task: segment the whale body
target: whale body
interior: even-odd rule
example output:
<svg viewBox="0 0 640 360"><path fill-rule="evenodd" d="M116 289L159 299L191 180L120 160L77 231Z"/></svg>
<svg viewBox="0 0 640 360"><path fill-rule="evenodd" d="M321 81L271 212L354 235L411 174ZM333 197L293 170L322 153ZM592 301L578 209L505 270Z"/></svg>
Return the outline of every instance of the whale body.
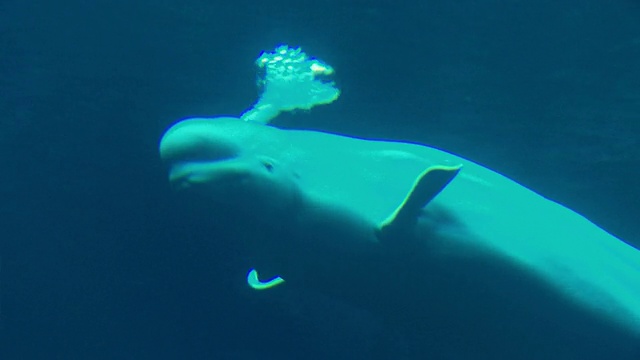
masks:
<svg viewBox="0 0 640 360"><path fill-rule="evenodd" d="M579 214L540 195L498 173L450 153L419 144L367 140L314 131L288 130L227 117L187 119L175 124L162 137L159 154L169 168L169 178L174 188L206 200L211 206L212 222L217 212L234 219L222 226L256 228L255 235L242 238L242 246L251 262L250 282L269 291L278 291L257 281L258 276L276 277L278 286L313 289L366 309L419 338L421 355L445 359L509 358L516 359L564 358L597 359L601 358L640 359L640 251L608 233Z"/></svg>

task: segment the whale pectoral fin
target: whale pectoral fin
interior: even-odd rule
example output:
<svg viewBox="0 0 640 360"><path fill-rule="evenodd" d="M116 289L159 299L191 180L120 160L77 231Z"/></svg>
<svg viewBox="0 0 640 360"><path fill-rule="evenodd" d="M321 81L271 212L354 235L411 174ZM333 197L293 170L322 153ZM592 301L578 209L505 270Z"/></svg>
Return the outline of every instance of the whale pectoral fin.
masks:
<svg viewBox="0 0 640 360"><path fill-rule="evenodd" d="M256 290L262 290L269 289L278 285L284 282L284 279L279 276L277 276L269 280L265 281L260 281L258 275L257 270L251 269L247 275L247 282L250 287Z"/></svg>
<svg viewBox="0 0 640 360"><path fill-rule="evenodd" d="M418 176L411 190L404 200L388 218L382 222L379 228L379 232L383 234L393 229L401 230L411 228L416 222L422 208L428 204L432 199L440 193L459 172L463 165L455 166L433 166L427 169Z"/></svg>

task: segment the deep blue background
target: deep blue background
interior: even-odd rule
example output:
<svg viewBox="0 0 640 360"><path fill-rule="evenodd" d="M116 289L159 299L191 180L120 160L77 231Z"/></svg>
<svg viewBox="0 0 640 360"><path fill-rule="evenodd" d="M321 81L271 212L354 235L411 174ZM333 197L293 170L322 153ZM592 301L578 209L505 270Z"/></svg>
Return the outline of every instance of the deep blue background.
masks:
<svg viewBox="0 0 640 360"><path fill-rule="evenodd" d="M239 114L256 98L254 60L259 53L282 42L300 46L334 66L343 94L337 103L280 119L281 126L311 128L375 138L410 140L440 147L486 165L579 212L625 240L640 245L640 186L640 3L634 0L620 1L341 1L308 2L239 0L230 2L197 0L83 1L3 0L0 4L0 236L2 248L1 359L242 359L410 358L410 340L405 335L389 333L370 315L316 294L255 295L245 288L241 274L230 275L237 256L231 246L222 247L214 240L221 229L199 217L196 207L184 203L171 192L157 154L158 139L168 126L184 116Z"/></svg>

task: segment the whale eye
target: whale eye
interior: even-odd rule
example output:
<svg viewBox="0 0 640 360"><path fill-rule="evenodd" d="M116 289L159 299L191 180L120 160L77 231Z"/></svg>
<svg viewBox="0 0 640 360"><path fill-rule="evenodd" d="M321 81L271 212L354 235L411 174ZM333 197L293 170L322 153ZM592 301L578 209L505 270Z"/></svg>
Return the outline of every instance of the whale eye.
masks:
<svg viewBox="0 0 640 360"><path fill-rule="evenodd" d="M263 164L266 170L270 172L274 171L273 170L273 164L271 162L267 161L263 161Z"/></svg>

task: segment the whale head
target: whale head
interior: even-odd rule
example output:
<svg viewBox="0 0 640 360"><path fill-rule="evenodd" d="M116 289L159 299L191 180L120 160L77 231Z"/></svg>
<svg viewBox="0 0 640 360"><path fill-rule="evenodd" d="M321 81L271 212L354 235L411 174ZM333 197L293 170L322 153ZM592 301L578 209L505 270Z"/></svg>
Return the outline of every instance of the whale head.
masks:
<svg viewBox="0 0 640 360"><path fill-rule="evenodd" d="M239 211L253 214L262 213L267 217L280 215L289 211L294 207L298 197L297 176L280 161L264 151L265 143L269 138L264 136L265 126L242 121L236 118L223 118L209 119L200 118L184 120L171 127L163 136L160 143L160 154L163 161L169 168L169 181L175 189L194 193L199 197L203 197L213 205L223 207L225 211Z"/></svg>

